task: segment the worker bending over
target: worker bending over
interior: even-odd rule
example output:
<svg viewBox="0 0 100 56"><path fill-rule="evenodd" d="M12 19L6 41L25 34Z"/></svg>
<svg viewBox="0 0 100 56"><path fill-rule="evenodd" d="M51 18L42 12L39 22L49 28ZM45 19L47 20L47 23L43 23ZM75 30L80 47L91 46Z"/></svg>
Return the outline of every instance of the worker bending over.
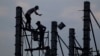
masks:
<svg viewBox="0 0 100 56"><path fill-rule="evenodd" d="M34 12L36 15L41 16L43 14L40 14L36 11L39 10L39 6L35 6L35 7L28 10L25 15L26 19L26 28L30 29L31 27L31 14Z"/></svg>

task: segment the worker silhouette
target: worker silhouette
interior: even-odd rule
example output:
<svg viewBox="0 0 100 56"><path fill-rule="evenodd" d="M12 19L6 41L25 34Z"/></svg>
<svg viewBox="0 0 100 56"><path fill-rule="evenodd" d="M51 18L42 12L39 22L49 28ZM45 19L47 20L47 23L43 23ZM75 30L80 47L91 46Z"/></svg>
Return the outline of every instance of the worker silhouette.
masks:
<svg viewBox="0 0 100 56"><path fill-rule="evenodd" d="M36 30L37 32L38 30L38 34L40 38L39 41L39 48L43 48L44 46L44 36L46 28L46 27L42 25L40 21L37 21L36 25L38 26Z"/></svg>
<svg viewBox="0 0 100 56"><path fill-rule="evenodd" d="M26 19L26 28L29 28L30 30L31 26L31 14L34 12L36 15L41 16L43 14L40 14L36 11L39 10L39 6L35 6L35 7L28 10L25 15Z"/></svg>

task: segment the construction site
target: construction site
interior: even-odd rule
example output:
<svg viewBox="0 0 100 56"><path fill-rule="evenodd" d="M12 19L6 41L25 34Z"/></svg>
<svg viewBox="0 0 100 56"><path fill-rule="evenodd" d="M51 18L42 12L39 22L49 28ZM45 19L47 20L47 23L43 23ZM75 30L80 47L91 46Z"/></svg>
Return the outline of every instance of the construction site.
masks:
<svg viewBox="0 0 100 56"><path fill-rule="evenodd" d="M31 23L31 18L27 14L30 13L30 14L36 10L37 9L33 9L33 11L29 12L29 10L26 15L23 12L23 8L19 6L16 7L16 14L15 21L16 19L15 30L15 56L100 56L100 54L98 48L99 48L97 43L96 40L96 39L93 26L93 22L91 20L92 17L100 30L100 25L91 9L90 10L91 5L90 1L84 1L84 3L82 4L84 4L83 8L85 8L81 11L84 13L83 16L83 26L82 24L83 30L83 35L81 40L83 43L84 44L80 44L80 43L77 39L75 35L76 34L75 29L76 28L69 28L69 35L66 36L65 37L69 36L67 37L69 38L65 38L69 40L68 43L70 44L66 44L66 43L62 37L60 35L58 31L58 29L62 30L65 26L66 28L66 23L65 25L62 21L59 25L57 22L58 21L52 21L50 27L51 25L51 30L49 30L47 31L45 26L43 25L42 25L41 21L37 21L36 23L38 27L37 29L32 28L34 27ZM95 47L91 48L91 47L90 43L93 36L93 40ZM43 15L36 12L35 13L36 15L40 16ZM67 53L63 50L68 50L68 53L66 54ZM58 52L58 45L59 47L60 52ZM67 48L63 48L64 45ZM27 20L23 19L26 18ZM92 37L90 36L91 34L92 36ZM38 7L37 5L36 8ZM60 55L57 54L59 53ZM24 14L24 18L23 16Z"/></svg>

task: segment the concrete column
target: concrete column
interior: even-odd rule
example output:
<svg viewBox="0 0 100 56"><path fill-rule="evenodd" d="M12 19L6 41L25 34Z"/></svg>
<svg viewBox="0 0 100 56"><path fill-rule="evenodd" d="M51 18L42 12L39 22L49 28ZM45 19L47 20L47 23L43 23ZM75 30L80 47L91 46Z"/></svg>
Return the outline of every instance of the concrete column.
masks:
<svg viewBox="0 0 100 56"><path fill-rule="evenodd" d="M15 41L15 56L22 56L22 52L21 54L22 51L21 48L21 43L22 37L21 39L22 31L22 8L20 7L16 7L16 26L15 30L16 28Z"/></svg>

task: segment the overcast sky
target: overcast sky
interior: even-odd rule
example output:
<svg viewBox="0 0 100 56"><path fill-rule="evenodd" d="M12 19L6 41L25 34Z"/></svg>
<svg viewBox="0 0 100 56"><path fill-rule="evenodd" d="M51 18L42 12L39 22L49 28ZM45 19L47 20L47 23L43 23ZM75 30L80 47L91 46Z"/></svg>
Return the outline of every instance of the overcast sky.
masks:
<svg viewBox="0 0 100 56"><path fill-rule="evenodd" d="M57 21L59 25L60 22L64 22L66 25L66 27L62 30L60 31L59 29L59 34L61 35L63 39L66 39L63 41L66 41L68 46L68 32L69 28L75 28L76 30L76 37L81 44L82 46L83 34L83 11L79 11L82 10L83 10L83 4L84 0L0 0L0 56L14 56L15 50L14 52L15 48L15 20L16 8L17 6L21 6L23 9L23 10L25 14L27 10L35 6L35 5L39 5L40 10L37 12L44 14L41 17L37 16L34 14L32 14L32 25L35 29L36 27L35 23L39 20L43 23L42 24L46 26L48 31L50 31L51 25L51 21ZM100 0L90 0L91 4L91 9L96 17L99 23L100 23ZM98 46L98 47L100 47L99 38L100 34L100 30L97 26L92 17L95 33L97 42ZM90 46L94 46L93 42L90 44L92 45ZM93 41L92 38L91 36L91 42L92 40ZM100 50L100 48L99 48L98 49Z"/></svg>

